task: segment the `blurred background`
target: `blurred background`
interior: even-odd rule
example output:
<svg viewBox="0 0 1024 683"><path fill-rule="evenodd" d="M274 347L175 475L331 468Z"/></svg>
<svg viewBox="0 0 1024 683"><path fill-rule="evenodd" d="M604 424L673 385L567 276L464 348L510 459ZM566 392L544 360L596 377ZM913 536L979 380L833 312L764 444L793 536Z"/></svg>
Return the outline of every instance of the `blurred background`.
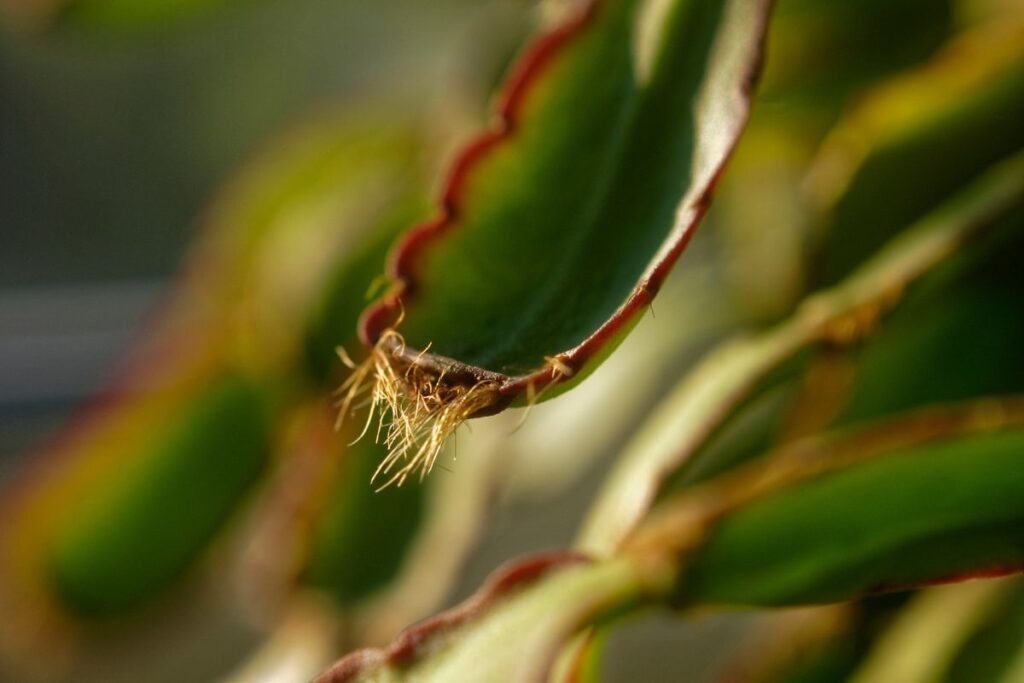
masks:
<svg viewBox="0 0 1024 683"><path fill-rule="evenodd" d="M226 216L237 216L246 201L258 205L263 180L291 151L319 138L333 121L356 119L363 130L409 128L419 149L416 174L429 195L451 149L486 122L490 94L537 19L573 3L567 0L539 4L530 0L34 0L0 0L0 484L17 490L16 477L36 466L39 453L88 399L110 385L131 350L165 328L165 315L189 317L178 308ZM67 669L18 678L0 663L0 680L98 681L301 681L337 656L336 644L380 643L402 625L466 596L500 563L524 553L568 546L603 476L643 416L706 349L732 332L759 328L787 314L816 276L807 256L812 213L802 200L802 178L829 129L878 82L931 60L953 37L1021 9L1014 0L781 0L772 34L765 80L749 131L706 227L658 301L656 318L647 318L618 354L577 390L536 408L524 428L508 439L522 415L499 416L459 437L460 468L434 475L439 490L466 497L465 507L445 514L472 518L481 528L436 531L432 543L453 549L448 578L407 580L435 598L386 620L362 603L353 622L326 617L316 598L295 607L229 609L200 590L172 595L152 614L136 616L125 633L88 635L107 644ZM748 633L763 615L708 616L685 622L657 613L618 628L605 658L607 681L713 680L728 653L720 645ZM283 453L296 423L317 422L299 410L273 444ZM341 365L318 359L327 366L314 393L326 394ZM0 637L5 647L30 631L11 619ZM242 366L252 370L248 342L233 342ZM274 375L274 395L309 394L291 387ZM303 225L317 223L319 204L294 219ZM414 206L396 226L424 213L422 201ZM263 256L272 259L288 246L270 246ZM391 174L366 161L367 174ZM260 381L273 374L255 362ZM274 506L258 495L254 508ZM267 324L284 328L287 315ZM326 349L343 340L327 335Z"/></svg>
<svg viewBox="0 0 1024 683"><path fill-rule="evenodd" d="M368 110L435 132L440 149L485 122L489 94L534 20L534 5L524 0L363 0L339 2L332 0L3 0L0 4L0 485L18 489L13 473L31 471L69 420L93 397L113 386L130 350L147 340L176 296L182 271L222 194L262 158L300 147L307 130L329 128L333 121L367 117ZM158 620L174 623L146 639L115 645L89 663L70 666L76 680L140 680L201 680L227 675L252 651L263 633L220 609L160 611ZM17 639L15 617L4 612L0 651ZM21 666L10 668L0 659L0 680L22 680ZM153 672L153 662L178 661ZM154 644L169 638L170 650ZM17 594L21 586L2 587Z"/></svg>
<svg viewBox="0 0 1024 683"><path fill-rule="evenodd" d="M483 119L486 79L495 80L527 26L530 4L524 0L435 0L428 5L410 0L335 2L327 0L101 0L97 1L5 0L0 5L0 299L0 462L7 473L15 456L54 428L73 405L98 389L180 267L203 211L220 187L252 157L318 113L370 101L426 116L447 106L439 98L451 97Z"/></svg>

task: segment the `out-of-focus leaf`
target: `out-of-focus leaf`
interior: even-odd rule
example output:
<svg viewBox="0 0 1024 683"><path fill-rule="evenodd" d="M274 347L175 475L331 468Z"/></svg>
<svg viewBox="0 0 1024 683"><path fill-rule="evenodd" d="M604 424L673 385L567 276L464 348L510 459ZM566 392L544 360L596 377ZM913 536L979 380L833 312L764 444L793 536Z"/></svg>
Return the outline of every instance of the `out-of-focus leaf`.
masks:
<svg viewBox="0 0 1024 683"><path fill-rule="evenodd" d="M762 451L775 440L830 423L845 424L933 402L1010 391L1020 387L1023 372L1017 352L1024 333L1014 313L1019 279L1011 255L1019 243L1019 228L1009 224L1002 229L1010 237L999 244L965 250L953 263L910 292L878 331L854 348L853 359L829 347L796 359L759 384L747 401L718 426L701 451L673 477L671 486L683 486L728 467L737 460ZM833 165L852 164L859 180L845 188L854 195L862 191L857 182L874 186L896 181L891 163L918 162L933 150L917 146L921 139L935 137L939 119L957 117L976 127L983 118L1004 126L1013 126L1016 94L1022 56L1011 38L1020 32L1011 27L997 31L990 46L982 43L994 32L991 27L943 53L930 67L917 70L880 89L834 133L814 172L821 176ZM870 227L890 220L891 201L881 202L863 196L849 200L862 207L861 224ZM945 97L945 85L962 88L976 107ZM961 179L978 158L965 166L952 157L943 159ZM849 235L837 232L828 243L845 252ZM899 89L903 84L930 97L922 104ZM1007 151L994 137L987 142L990 158ZM920 201L920 207L948 198L931 187L932 198ZM971 56L978 63L966 66L951 63L956 56ZM930 173L916 175L918 185L932 182ZM1002 87L1012 94L1001 99L991 94ZM846 197L830 208L842 213ZM899 114L893 122L882 115L889 111ZM867 160L862 159L860 145L868 145ZM890 160L873 166L874 155ZM942 364L942 374L932 370Z"/></svg>
<svg viewBox="0 0 1024 683"><path fill-rule="evenodd" d="M684 550L677 599L684 603L779 605L838 601L877 591L978 575L1017 572L1024 566L1024 468L1024 405L1018 400L991 400L964 407L930 411L844 437L810 439L783 449L783 453L725 476L667 506L643 526L634 542L642 548L691 544L695 533L703 538Z"/></svg>
<svg viewBox="0 0 1024 683"><path fill-rule="evenodd" d="M184 370L176 378L147 383L145 392L126 392L130 400L111 398L109 405L96 405L84 420L72 426L44 458L6 493L2 536L5 621L45 622L53 614L104 615L124 609L180 572L188 559L193 561L216 526L224 522L267 464L270 428L267 390L235 373L211 370L209 361ZM222 433L218 426L221 421L242 434ZM197 499L193 508L188 501L194 487Z"/></svg>
<svg viewBox="0 0 1024 683"><path fill-rule="evenodd" d="M442 681L469 680L487 682L542 679L551 666L559 646L581 626L633 603L642 593L642 585L635 568L624 562L589 564L574 556L553 556L524 561L496 575L480 592L454 609L406 630L387 649L358 651L345 658L317 679L317 683L339 683L351 681L394 681L401 680Z"/></svg>
<svg viewBox="0 0 1024 683"><path fill-rule="evenodd" d="M334 487L327 496L327 505L322 511L312 538L309 559L302 578L311 585L329 591L344 606L360 600L391 581L395 576L420 524L426 489L421 486L394 487L378 492L369 483L372 474L384 455L380 446L367 439L345 449L344 471L337 473Z"/></svg>
<svg viewBox="0 0 1024 683"><path fill-rule="evenodd" d="M944 681L948 683L981 683L1014 680L1001 678L1021 646L1024 629L1024 585L1019 577L960 582L913 593L888 594L851 603L769 613L763 626L755 630L748 646L718 683L914 683Z"/></svg>
<svg viewBox="0 0 1024 683"><path fill-rule="evenodd" d="M862 633L866 622L860 603L847 603L838 605L789 610L763 615L763 622L755 625L722 674L715 677L716 683L821 683L842 681L855 667L866 646Z"/></svg>
<svg viewBox="0 0 1024 683"><path fill-rule="evenodd" d="M843 600L887 588L965 577L967 573L1014 572L1024 567L1024 471L1018 466L1024 454L1024 399L982 402L919 414L859 432L806 440L715 480L665 504L636 531L616 558L551 573L550 561L518 565L462 606L407 630L386 649L354 652L325 673L318 682L415 680L535 680L551 672L558 652L578 630L650 601L673 600L677 605L714 604L791 604ZM537 583L522 588L526 575Z"/></svg>
<svg viewBox="0 0 1024 683"><path fill-rule="evenodd" d="M265 398L259 388L240 377L227 375L187 399L176 418L159 429L137 435L136 440L111 444L114 450L121 451L123 466L97 491L70 508L49 548L46 571L61 602L82 614L99 615L119 612L145 598L184 570L217 530L268 464L270 429Z"/></svg>
<svg viewBox="0 0 1024 683"><path fill-rule="evenodd" d="M1014 256L1024 240L1024 209L1005 216L986 238L976 241L914 284L874 330L858 341L838 347L831 343L802 354L775 370L715 432L686 465L673 475L666 488L677 490L720 472L781 442L830 427L851 425L927 405L1019 391L1024 385L1024 363L1018 350L1024 346L1024 329L1017 314L1022 288Z"/></svg>
<svg viewBox="0 0 1024 683"><path fill-rule="evenodd" d="M351 444L357 433L351 428L340 434L334 430L335 412L329 401L316 399L296 411L290 429L293 435L285 438L281 448L287 455L264 510L260 510L256 544L247 563L256 568L251 594L266 601L284 589L304 586L329 596L339 612L354 608L395 578L424 520L428 487L412 486L376 492L369 479L383 456L383 448L368 437Z"/></svg>
<svg viewBox="0 0 1024 683"><path fill-rule="evenodd" d="M870 94L834 129L825 143L809 177L810 196L823 213L821 278L831 284L848 274L899 230L917 220L989 166L1024 145L1024 130L1018 123L1024 116L1024 24L1009 24L977 31L950 44L939 57L911 72L887 82Z"/></svg>
<svg viewBox="0 0 1024 683"><path fill-rule="evenodd" d="M809 259L808 238L819 219L803 191L803 178L824 138L841 114L871 91L872 85L926 59L950 36L954 11L950 0L922 0L809 2L805 0L781 0L773 13L767 44L764 74L747 129L720 184L710 219L728 257L725 262L732 295L744 312L768 323L788 315L818 276L816 263Z"/></svg>
<svg viewBox="0 0 1024 683"><path fill-rule="evenodd" d="M926 683L943 680L957 653L982 625L991 620L1011 594L1010 589L1017 579L998 581L976 581L929 589L916 596L894 619L878 639L857 671L848 678L852 683ZM977 681L997 681L997 675L973 679Z"/></svg>
<svg viewBox="0 0 1024 683"><path fill-rule="evenodd" d="M616 614L652 601L671 599L677 604L793 604L842 600L886 588L961 577L968 573L1011 572L1024 568L1024 471L1018 466L1024 454L1024 402L1020 399L986 402L920 414L860 432L808 440L717 479L664 505L631 537L618 558L551 572L548 563L519 565L459 608L409 629L385 650L364 650L349 655L321 677L319 682L403 680L535 680L551 672L558 651L576 631ZM523 576L543 574L534 585L523 586Z"/></svg>
<svg viewBox="0 0 1024 683"><path fill-rule="evenodd" d="M894 305L896 296L955 254L962 258L963 245L1010 222L1011 229L1024 201L1024 157L1005 161L905 233L839 286L809 298L791 319L765 334L725 345L691 373L653 415L616 466L587 521L579 541L583 549L602 555L611 553L648 510L670 476L681 486L691 485L734 464L740 458L755 455L759 446L768 446L789 409L793 372L802 369L800 354L821 345L848 344L870 331L879 315ZM739 446L721 443L722 426L743 427ZM735 430L728 438L737 439Z"/></svg>
<svg viewBox="0 0 1024 683"><path fill-rule="evenodd" d="M382 252L398 230L396 226L420 208L424 160L419 130L411 123L367 111L340 116L336 113L299 128L248 169L213 208L208 219L212 228L198 247L193 279L198 281L196 300L213 299L215 309L200 324L217 329L226 323L233 346L230 352L260 371L292 371L305 360L321 383L330 374L329 356L338 344L351 344L355 306L367 299L367 284L384 269ZM364 282L355 281L345 273L368 277ZM333 338L335 330L347 331Z"/></svg>
<svg viewBox="0 0 1024 683"><path fill-rule="evenodd" d="M383 277L386 254L400 230L417 217L423 215L425 203L416 195L416 187L405 187L405 197L394 197L395 204L384 221L366 243L359 246L335 265L323 291L306 325L304 344L305 362L313 376L320 381L335 377L345 368L338 361L336 350L339 346L356 355L360 346L356 333L356 322L367 302L373 286Z"/></svg>
<svg viewBox="0 0 1024 683"><path fill-rule="evenodd" d="M713 230L710 236L720 243L723 273L726 277L724 293L715 295L717 301L727 298L735 302L734 306L748 318L770 323L789 315L805 291L808 279L805 249L806 234L810 218L798 185L815 147L810 123L804 122L784 126L775 120L772 107L755 106L750 123L716 192L715 202L708 219Z"/></svg>
<svg viewBox="0 0 1024 683"><path fill-rule="evenodd" d="M1008 683L1020 679L1020 665L1024 658L1024 588L1024 581L1014 579L1003 582L998 599L993 607L966 641L950 660L943 680L947 683L968 683L976 681L996 681Z"/></svg>
<svg viewBox="0 0 1024 683"><path fill-rule="evenodd" d="M240 566L246 603L255 608L256 616L274 628L274 635L249 664L256 669L265 668L267 661L288 660L287 653L275 653L277 641L288 640L293 627L299 628L311 602L318 622L333 624L332 646L350 648L388 640L401 628L428 615L449 592L487 514L504 459L484 444L472 449L473 457L454 460L454 451L445 453L443 470L425 482L377 491L369 477L387 450L368 437L350 445L359 429L350 424L339 433L334 430L335 411L325 400L317 400L299 410L281 450L289 454L258 513L253 538Z"/></svg>
<svg viewBox="0 0 1024 683"><path fill-rule="evenodd" d="M337 656L338 624L336 616L330 608L322 609L320 605L299 601L289 614L285 616L273 634L262 644L257 652L228 676L216 679L221 683L307 683L325 669Z"/></svg>
<svg viewBox="0 0 1024 683"><path fill-rule="evenodd" d="M50 449L42 463L13 481L0 534L0 566L12 589L2 596L3 610L29 623L48 623L53 615L105 615L125 611L157 595L165 584L200 559L214 534L240 506L266 467L281 413L299 395L303 323L309 320L334 263L344 260L354 267L363 267L350 253L372 259L380 254L363 246L381 241L377 228L390 235L392 210L409 196L419 171L413 129L375 117L371 127L352 116L340 122L335 117L304 128L247 170L211 209L206 232L175 295L104 401L97 404ZM331 322L334 310L321 305L318 320Z"/></svg>
<svg viewBox="0 0 1024 683"><path fill-rule="evenodd" d="M764 87L765 96L774 104L782 98L789 104L796 97L830 103L860 84L901 66L906 67L924 58L941 43L951 29L953 9L951 1L919 0L842 0L822 4L806 0L781 0L772 23Z"/></svg>
<svg viewBox="0 0 1024 683"><path fill-rule="evenodd" d="M169 22L180 21L198 13L236 2L236 0L60 0L63 6L59 8L59 19L108 28L145 28L165 25Z"/></svg>
<svg viewBox="0 0 1024 683"><path fill-rule="evenodd" d="M766 452L784 438L791 415L802 408L799 404L802 398L800 392L808 370L808 352L797 352L792 358L782 362L754 385L745 400L726 416L696 449L691 457L663 482L664 493L682 489L713 478L752 457Z"/></svg>
<svg viewBox="0 0 1024 683"><path fill-rule="evenodd" d="M455 385L491 382L490 411L556 380L579 379L613 348L644 311L705 211L710 191L745 121L769 3L757 0L650 3L642 14L633 0L590 1L531 48L507 82L497 126L468 147L457 160L445 188L437 218L409 232L392 255L393 290L363 318L362 337L370 345L384 340L395 359ZM398 345L384 332L396 324L409 346Z"/></svg>
<svg viewBox="0 0 1024 683"><path fill-rule="evenodd" d="M956 401L992 394L1010 393L1024 388L1024 361L1018 352L1024 345L1024 329L1019 316L1024 287L1015 255L1024 243L1024 210L1019 210L1005 219L996 238L967 251L931 275L894 310L890 319L852 355L847 402L837 420L837 424L850 424L931 403Z"/></svg>
<svg viewBox="0 0 1024 683"><path fill-rule="evenodd" d="M605 649L609 628L591 627L578 635L562 649L562 653L551 668L548 678L549 683L598 683L601 679L601 659Z"/></svg>

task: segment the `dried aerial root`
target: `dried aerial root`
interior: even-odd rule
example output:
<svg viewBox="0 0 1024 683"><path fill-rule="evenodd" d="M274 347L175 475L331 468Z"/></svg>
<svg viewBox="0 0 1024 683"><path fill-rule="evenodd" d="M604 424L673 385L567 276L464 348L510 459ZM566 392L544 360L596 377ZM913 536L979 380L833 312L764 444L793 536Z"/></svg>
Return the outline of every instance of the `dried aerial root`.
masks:
<svg viewBox="0 0 1024 683"><path fill-rule="evenodd" d="M380 489L393 485L401 486L409 475L418 471L421 480L431 471L444 444L460 425L475 414L498 403L500 399L497 381L484 380L468 385L445 381L445 372L435 373L423 367L417 362L427 351L411 361L406 357L404 340L395 330L389 330L382 335L367 360L357 365L339 348L339 355L353 373L338 391L342 396L338 421L338 428L352 412L369 405L369 412L363 429L356 441L366 436L376 420L376 441L388 447L388 454L375 471L371 481L386 477Z"/></svg>

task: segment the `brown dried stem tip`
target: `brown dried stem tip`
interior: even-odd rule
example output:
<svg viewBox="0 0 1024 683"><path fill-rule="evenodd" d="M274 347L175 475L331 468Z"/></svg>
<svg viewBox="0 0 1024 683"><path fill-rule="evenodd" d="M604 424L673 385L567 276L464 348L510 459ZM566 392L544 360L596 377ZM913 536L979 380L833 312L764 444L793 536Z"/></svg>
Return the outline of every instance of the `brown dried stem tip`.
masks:
<svg viewBox="0 0 1024 683"><path fill-rule="evenodd" d="M388 476L378 490L394 485L401 486L409 475L419 469L421 481L431 471L445 442L464 421L503 402L496 379L482 379L471 382L454 381L446 369L437 369L430 364L421 362L429 350L429 346L411 359L400 333L392 329L384 332L374 346L369 358L357 366L340 347L339 356L353 372L337 392L342 396L337 424L338 429L350 413L369 405L369 412L364 427L356 442L368 433L376 417L376 442L386 445L388 454L375 471L371 481ZM367 391L371 392L368 400L361 400Z"/></svg>

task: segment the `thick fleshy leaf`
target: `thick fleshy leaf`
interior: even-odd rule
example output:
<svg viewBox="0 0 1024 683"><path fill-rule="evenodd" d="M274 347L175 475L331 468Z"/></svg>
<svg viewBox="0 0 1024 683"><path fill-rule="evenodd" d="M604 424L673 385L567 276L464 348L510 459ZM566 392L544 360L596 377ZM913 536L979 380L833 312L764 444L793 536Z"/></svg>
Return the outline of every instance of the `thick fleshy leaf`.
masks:
<svg viewBox="0 0 1024 683"><path fill-rule="evenodd" d="M1020 391L1024 386L1024 361L1018 352L1024 345L1024 328L1019 321L1020 303L1024 288L1014 254L1024 243L1024 210L1003 225L1007 230L983 250L990 252L971 265L968 253L955 259L923 281L917 292L910 292L876 333L854 348L845 368L837 370L834 390L825 386L807 391L806 401L821 400L827 392L836 395L834 425L849 425L938 402L950 402Z"/></svg>
<svg viewBox="0 0 1024 683"><path fill-rule="evenodd" d="M963 650L970 650L979 637L994 635L1002 628L1013 625L1014 617L1020 614L1020 577L1010 579L967 582L928 589L915 596L894 618L878 636L860 666L848 676L849 683L928 683L934 681L948 681L953 663ZM1000 680L999 671L1008 664L1006 657L993 656L999 651L998 645L989 650L987 662L992 667L986 674L976 670L977 676L968 680L995 683Z"/></svg>
<svg viewBox="0 0 1024 683"><path fill-rule="evenodd" d="M828 428L851 425L939 402L948 402L1018 391L1024 386L1024 361L1018 351L1024 344L1024 330L1016 316L1023 291L1014 255L1024 242L1024 206L1003 218L986 235L962 249L911 285L880 322L852 343L828 341L801 352L762 378L745 398L666 482L665 490L678 490L709 478L781 442Z"/></svg>
<svg viewBox="0 0 1024 683"><path fill-rule="evenodd" d="M849 273L901 229L915 221L992 164L1024 146L1024 131L1018 123L1024 116L1024 23L1010 21L995 27L987 27L955 40L934 60L875 89L830 133L808 178L811 199L822 212L822 259L819 269L823 282L833 283Z"/></svg>
<svg viewBox="0 0 1024 683"><path fill-rule="evenodd" d="M55 618L110 615L151 601L176 577L205 557L215 532L225 528L267 468L273 414L290 396L286 384L254 378L275 374L294 361L302 319L322 287L322 277L339 251L344 254L363 228L371 229L382 208L389 209L415 174L411 151L415 137L405 125L393 126L374 116L372 130L355 120L331 118L304 128L250 169L217 201L208 218L209 227L173 300L107 396L80 418L12 488L5 501L2 540L4 581L3 610L14 640L45 633Z"/></svg>
<svg viewBox="0 0 1024 683"><path fill-rule="evenodd" d="M1016 314L1024 291L1014 255L1024 242L1024 206L1003 217L992 231L964 247L911 286L879 323L852 344L822 344L782 366L766 379L671 479L666 488L676 490L700 481L778 443L827 428L852 425L940 402L949 402L1019 391L1024 387L1024 363L1018 351L1024 344L1024 330Z"/></svg>
<svg viewBox="0 0 1024 683"><path fill-rule="evenodd" d="M618 611L673 595L680 604L723 603L787 604L847 599L863 593L915 583L963 578L965 574L1013 572L1024 568L1024 538L1020 533L1024 484L1018 465L1024 454L1024 403L1018 400L984 402L921 414L860 432L802 443L684 497L652 518L624 549L623 557L580 570L589 575L615 571L619 579L605 584L574 577L576 589L589 591L584 601L557 576L509 601L511 613L520 619L536 596L541 596L578 629ZM481 662L481 648L512 637L506 623L488 614L465 616L464 608L409 631L386 651L357 653L344 660L322 680L390 680L404 675L434 673L457 677ZM543 648L516 648L519 665L529 672L548 672L552 661ZM507 663L499 660L499 670L480 680L512 680ZM552 644L563 643L570 632L560 627ZM872 500L871 514L864 513L864 500ZM938 482L958 482L944 488Z"/></svg>
<svg viewBox="0 0 1024 683"><path fill-rule="evenodd" d="M258 388L230 374L189 398L176 419L161 430L142 435L142 442L117 444L114 449L137 450L106 485L107 490L76 505L49 547L47 573L61 602L86 615L100 615L118 612L149 596L187 567L234 509L241 494L248 490L268 464L270 431L266 406Z"/></svg>
<svg viewBox="0 0 1024 683"><path fill-rule="evenodd" d="M716 679L717 683L872 683L1010 683L1008 673L1024 633L1024 581L1019 577L964 582L928 588L920 592L887 594L852 603L770 612L724 675Z"/></svg>
<svg viewBox="0 0 1024 683"><path fill-rule="evenodd" d="M383 276L386 253L401 230L412 219L425 213L425 203L418 194L418 188L409 183L411 175L397 193L385 192L386 200L393 203L364 243L355 245L334 264L307 323L303 338L304 363L316 380L323 382L336 378L345 367L338 362L337 347L341 347L355 354L360 345L356 335L356 323L370 293L370 288Z"/></svg>
<svg viewBox="0 0 1024 683"><path fill-rule="evenodd" d="M788 605L839 601L875 592L934 582L1021 571L1024 566L1024 468L1024 404L1019 399L991 400L968 405L926 411L846 436L821 437L798 442L765 459L720 478L666 506L645 524L632 542L642 552L658 553L658 546L673 548L681 568L675 598L681 603Z"/></svg>
<svg viewBox="0 0 1024 683"><path fill-rule="evenodd" d="M879 330L852 347L852 356L830 344L791 361L764 380L672 479L671 486L684 486L722 470L736 461L763 451L774 440L789 438L833 424L846 424L933 402L1012 391L1022 386L1022 367L1015 349L1023 342L1013 311L1020 287L1011 255L1019 246L1019 229L1008 225L1005 238L961 251L951 262L907 294ZM812 169L810 187L833 230L822 236L827 247L855 264L900 226L895 221L932 210L966 185L972 172L1015 149L1024 82L1021 77L1020 25L1011 19L1008 26L985 28L955 40L927 64L875 87L836 127ZM879 203L872 192L913 176L913 192ZM746 188L736 188L736 202L750 196ZM868 226L889 226L873 237ZM999 133L1006 127L1014 128L1007 136ZM937 162L943 171L931 172ZM940 363L943 373L931 370Z"/></svg>
<svg viewBox="0 0 1024 683"><path fill-rule="evenodd" d="M1024 400L995 400L922 413L856 433L804 441L697 489L664 506L637 531L618 558L551 572L549 563L519 565L459 608L406 630L388 649L355 652L342 660L318 681L459 680L535 680L552 671L558 650L579 630L651 601L672 600L678 605L721 604L789 605L844 600L881 590L988 574L1016 572L1024 568L1024 476L1019 465L1024 455ZM527 574L537 583L522 587Z"/></svg>
<svg viewBox="0 0 1024 683"><path fill-rule="evenodd" d="M346 472L339 473L313 535L308 563L303 571L303 581L332 593L343 606L357 602L394 579L419 528L423 512L425 489L419 486L400 487L378 492L368 483L381 458L380 448L367 439L345 450Z"/></svg>
<svg viewBox="0 0 1024 683"><path fill-rule="evenodd" d="M358 651L346 657L317 679L318 683L340 683L352 681L395 681L399 680L446 681L473 680L483 682L541 680L553 663L559 647L582 625L604 617L638 600L643 590L636 568L627 562L591 564L577 555L555 555L523 561L495 575L480 592L456 608L406 630L387 649Z"/></svg>
<svg viewBox="0 0 1024 683"><path fill-rule="evenodd" d="M215 203L210 218L212 229L199 246L195 278L202 286L196 297L210 297L218 307L218 319L227 323L232 342L230 353L260 371L291 373L304 360L320 383L331 376L330 357L339 343L354 349L352 321L358 314L358 304L367 300L367 287L383 270L383 253L401 223L420 212L425 161L418 129L408 121L385 117L370 109L340 115L335 113L298 128L244 174L221 201Z"/></svg>
<svg viewBox="0 0 1024 683"><path fill-rule="evenodd" d="M228 0L75 0L68 4L69 11L82 18L107 24L119 25L146 24L164 21L193 13L220 4L226 4Z"/></svg>
<svg viewBox="0 0 1024 683"><path fill-rule="evenodd" d="M810 297L790 320L764 334L725 345L692 372L654 414L617 465L591 513L580 539L581 548L601 555L611 553L650 508L670 477L684 488L732 466L737 460L756 455L773 442L778 426L790 413L809 350L850 344L873 330L880 314L895 306L899 295L952 257L963 257L962 248L973 235L975 247L988 244L979 235L993 239L1005 233L1018 234L1024 203L1024 158L1018 157L1001 164L896 240L868 264L837 287ZM965 398L976 393L951 393L950 398Z"/></svg>
<svg viewBox="0 0 1024 683"><path fill-rule="evenodd" d="M64 680L70 669L80 674L124 661L102 644L152 633L166 626L173 642L173 620L144 618L196 609L211 632L225 615L209 598L182 603L159 598L202 595L211 576L203 571L224 545L217 542L233 529L251 495L271 467L273 396L272 387L233 369L212 367L208 363L178 368L180 374L92 405L84 417L65 430L49 451L38 452L4 494L0 556L0 679L34 680L44 671L47 680ZM59 656L38 658L44 644L59 652Z"/></svg>
<svg viewBox="0 0 1024 683"><path fill-rule="evenodd" d="M81 616L106 616L126 609L151 596L193 563L268 466L270 446L270 401L265 388L234 372L209 374L206 370L151 388L148 393L127 404L113 403L109 413L97 415L66 435L62 446L73 458L58 449L46 465L55 469L10 491L3 543L5 582L15 593L3 596L4 609L27 619L45 619L48 612L68 612Z"/></svg>
<svg viewBox="0 0 1024 683"><path fill-rule="evenodd" d="M996 681L1000 683L1011 683L1015 680L1020 680L1024 669L1024 581L1018 578L1005 581L998 591L997 597L991 609L972 625L975 629L949 660L944 679L947 683L968 683L974 681Z"/></svg>
<svg viewBox="0 0 1024 683"><path fill-rule="evenodd" d="M945 0L842 0L826 3L810 2L806 0L780 0L769 36L769 52L765 75L764 91L774 104L783 99L790 104L818 107L833 105L858 86L900 67L906 67L923 59L940 44L952 28L955 3Z"/></svg>
<svg viewBox="0 0 1024 683"><path fill-rule="evenodd" d="M338 434L334 429L334 411L328 400L316 399L295 411L280 449L287 456L262 508L258 512L254 542L242 564L252 599L273 604L282 592L290 593L299 585L330 596L340 612L362 603L395 578L424 522L427 489L423 487L404 487L376 493L369 480L382 455L381 447L368 438L353 444L354 433Z"/></svg>
<svg viewBox="0 0 1024 683"><path fill-rule="evenodd" d="M375 116L372 129L354 117L331 118L303 128L247 171L211 209L208 229L174 297L113 387L15 480L5 496L0 547L4 580L3 610L31 623L52 621L51 617L111 615L144 604L203 557L216 532L226 527L268 468L281 411L295 399L303 329L324 289L333 264L341 260L358 268L362 256L382 267L381 250L363 249L363 242L380 242L376 228L393 235L392 210L407 216L406 201L418 172L414 133L405 124L391 125ZM336 309L321 305L316 319L330 325ZM345 327L356 324L352 313Z"/></svg>
<svg viewBox="0 0 1024 683"><path fill-rule="evenodd" d="M822 207L808 201L804 179L822 141L841 116L857 102L873 94L879 79L906 70L909 65L925 61L950 35L954 3L947 0L840 0L824 3L801 0L779 0L773 14L768 38L764 74L747 128L717 192L712 214L715 236L729 256L724 265L733 297L744 312L768 323L790 314L807 287L819 280L819 267L806 243L813 238Z"/></svg>
<svg viewBox="0 0 1024 683"><path fill-rule="evenodd" d="M405 631L388 649L354 652L325 673L318 681L461 680L536 680L552 671L558 650L578 631L616 614L653 602L670 600L677 605L728 604L786 605L845 600L878 590L1024 570L1024 471L1018 466L1024 455L1024 399L1015 398L934 409L860 431L805 440L678 497L662 506L626 543L618 557L551 572L551 561L529 562L513 568L464 605ZM581 562L580 556L567 556L573 566ZM536 582L524 587L527 576Z"/></svg>
<svg viewBox="0 0 1024 683"><path fill-rule="evenodd" d="M617 344L644 312L705 211L714 184L744 124L758 65L769 2L758 0L641 3L630 0L595 0L575 9L563 23L535 43L513 71L499 106L497 125L464 150L448 178L437 218L410 231L391 255L392 291L363 317L363 340L384 350L390 364L409 365L450 387L486 384L489 391L455 417L492 412L555 381L580 378ZM387 332L395 325L407 344Z"/></svg>
<svg viewBox="0 0 1024 683"><path fill-rule="evenodd" d="M207 12L238 3L234 0L4 0L0 5L0 19L8 20L18 28L37 30L70 25L121 33L173 28Z"/></svg>

